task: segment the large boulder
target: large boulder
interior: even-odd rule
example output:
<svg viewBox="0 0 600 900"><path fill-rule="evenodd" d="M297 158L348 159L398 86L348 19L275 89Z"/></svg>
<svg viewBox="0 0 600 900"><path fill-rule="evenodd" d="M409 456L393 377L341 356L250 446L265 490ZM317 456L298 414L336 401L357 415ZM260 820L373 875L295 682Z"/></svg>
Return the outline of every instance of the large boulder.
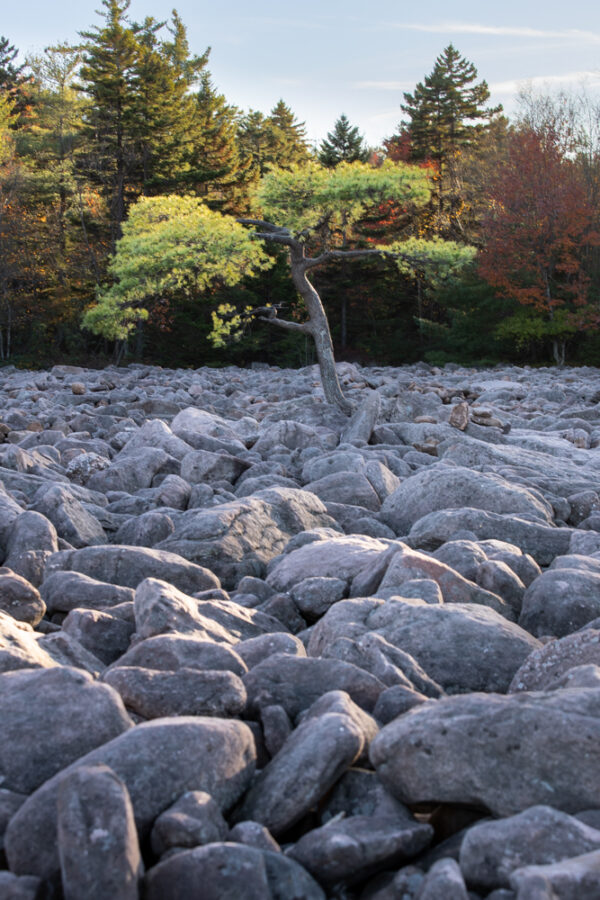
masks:
<svg viewBox="0 0 600 900"><path fill-rule="evenodd" d="M553 511L551 506L538 492L513 483L498 475L480 472L460 466L442 464L427 467L408 478L385 500L381 510L381 519L400 535L407 535L415 523L429 513L443 509L457 509L469 507L501 514L512 514L533 517L548 525L553 522Z"/></svg>
<svg viewBox="0 0 600 900"><path fill-rule="evenodd" d="M6 672L0 675L0 716L3 738L0 744L0 770L2 774L2 786L14 791L29 793L79 757L123 733L133 726L119 695L112 689L95 681L90 675L82 670L60 666L51 668Z"/></svg>
<svg viewBox="0 0 600 900"><path fill-rule="evenodd" d="M452 540L457 533L467 531L472 532L478 540L497 539L516 545L524 553L529 554L542 566L549 565L555 557L567 553L574 529L562 527L553 527L542 522L523 518L517 515L502 514L466 507L464 508L435 511L425 515L413 525L406 541L410 546L433 551L447 541Z"/></svg>
<svg viewBox="0 0 600 900"><path fill-rule="evenodd" d="M232 601L215 599L196 599L185 594L166 582L150 578L142 582L136 590L134 605L137 635L140 640L163 634L190 634L199 639L231 644L267 633L282 631L282 625L278 620L256 609L244 607Z"/></svg>
<svg viewBox="0 0 600 900"><path fill-rule="evenodd" d="M149 577L163 579L184 592L193 593L220 587L219 579L209 570L166 550L135 547L124 545L98 546L74 550L59 551L51 556L46 565L45 578L62 571L78 572L100 581L125 587L135 588L145 579Z"/></svg>
<svg viewBox="0 0 600 900"><path fill-rule="evenodd" d="M600 629L590 627L559 639L547 642L529 655L515 674L509 688L509 692L552 690L570 670L579 667L592 665L600 666Z"/></svg>
<svg viewBox="0 0 600 900"><path fill-rule="evenodd" d="M18 621L24 622L35 627L40 622L46 611L46 606L37 589L24 578L6 567L1 567L0 572L0 610Z"/></svg>
<svg viewBox="0 0 600 900"><path fill-rule="evenodd" d="M81 503L66 486L59 484L52 484L39 489L35 496L35 501L32 508L45 516L53 523L59 536L76 548L107 543L107 536L101 524Z"/></svg>
<svg viewBox="0 0 600 900"><path fill-rule="evenodd" d="M509 888L511 872L524 866L553 864L569 857L600 850L600 832L576 818L549 806L533 806L518 814L504 819L479 823L468 829L460 848L460 866L466 881L476 889L490 891L496 888Z"/></svg>
<svg viewBox="0 0 600 900"><path fill-rule="evenodd" d="M336 523L328 514L322 502L313 494L306 491L280 487L274 487L250 496L207 509L195 509L182 513L177 520L174 533L158 545L161 550L173 552L202 566L206 566L218 575L225 587L232 587L245 575L263 576L268 562L282 551L291 538L298 533L314 528L326 527L338 530Z"/></svg>
<svg viewBox="0 0 600 900"><path fill-rule="evenodd" d="M147 874L145 894L146 900L215 900L275 900L325 900L325 893L301 865L280 853L231 842L215 842L203 846L177 853L151 869Z"/></svg>
<svg viewBox="0 0 600 900"><path fill-rule="evenodd" d="M389 643L411 655L435 682L450 693L477 691L506 691L514 674L532 650L540 646L539 642L522 629L488 607L472 604L454 604L432 605L416 600L367 598L343 601L334 605L312 629L307 649L309 656L327 655L328 649L343 637L356 641L370 632L380 635Z"/></svg>
<svg viewBox="0 0 600 900"><path fill-rule="evenodd" d="M480 806L498 816L510 815L542 803L570 813L597 806L597 787L600 777L600 756L596 750L600 735L600 692L596 689L567 689L546 693L540 692L500 695L473 694L430 701L412 709L384 727L372 743L370 757L379 777L392 793L405 803L454 803Z"/></svg>
<svg viewBox="0 0 600 900"><path fill-rule="evenodd" d="M578 630L600 616L600 571L596 572L574 567L551 569L541 574L529 587L524 595L519 624L536 636L547 635L562 637Z"/></svg>
<svg viewBox="0 0 600 900"><path fill-rule="evenodd" d="M25 668L47 668L55 666L56 662L48 652L40 646L30 624L18 621L4 611L0 610L0 673Z"/></svg>
<svg viewBox="0 0 600 900"><path fill-rule="evenodd" d="M189 790L202 790L210 793L222 809L230 809L250 784L255 766L256 753L253 735L248 726L239 721L199 717L180 717L154 720L137 726L82 757L50 779L34 792L11 819L5 837L5 850L11 871L17 874L34 874L46 878L52 877L59 867L57 847L57 799L64 780L80 767L101 764L109 766L124 783L130 795L140 840L144 840L157 816L179 796Z"/></svg>

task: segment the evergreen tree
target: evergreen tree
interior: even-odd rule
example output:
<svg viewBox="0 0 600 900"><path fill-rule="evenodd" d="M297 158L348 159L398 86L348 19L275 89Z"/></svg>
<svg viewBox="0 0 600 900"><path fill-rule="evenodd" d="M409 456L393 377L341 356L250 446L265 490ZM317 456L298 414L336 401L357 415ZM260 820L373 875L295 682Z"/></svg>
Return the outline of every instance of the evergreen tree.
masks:
<svg viewBox="0 0 600 900"><path fill-rule="evenodd" d="M294 114L284 101L280 99L267 117L260 112L251 110L240 118L238 125L238 143L242 159L249 163L251 172L255 178L261 177L272 168L290 168L295 165L301 165L309 161L310 154L307 142L305 124L297 121Z"/></svg>
<svg viewBox="0 0 600 900"><path fill-rule="evenodd" d="M357 126L351 126L346 114L342 114L335 123L333 131L327 134L327 139L323 140L318 155L319 160L324 167L333 168L343 161L348 162L367 162L369 158L369 150L366 146Z"/></svg>
<svg viewBox="0 0 600 900"><path fill-rule="evenodd" d="M307 162L310 156L306 138L305 122L298 122L294 114L281 98L269 113L271 155L274 165L283 168L289 168L296 165L301 165Z"/></svg>
<svg viewBox="0 0 600 900"><path fill-rule="evenodd" d="M228 104L224 96L216 91L208 73L203 73L199 90L194 97L193 134L193 144L189 161L189 170L185 180L186 187L202 197L209 206L218 209L239 212L244 206L247 185L252 178L250 160L241 160L237 139L237 110Z"/></svg>
<svg viewBox="0 0 600 900"><path fill-rule="evenodd" d="M87 150L86 173L101 185L107 195L110 209L112 244L120 236L121 225L125 217L127 200L132 191L133 174L136 168L136 145L138 117L136 108L137 94L135 82L136 70L140 55L140 45L126 17L131 0L102 0L105 25L80 33L86 40L80 74L82 86L90 101L85 121L84 136Z"/></svg>
<svg viewBox="0 0 600 900"><path fill-rule="evenodd" d="M438 182L437 187L438 227L460 233L460 209L461 205L460 186L457 173L457 164L460 153L476 143L502 107L485 108L490 93L486 81L476 83L477 69L450 44L437 58L433 69L423 82L418 83L413 94L405 93L402 109L409 117L409 122L400 125L409 129L411 143L410 156L411 161L431 161L436 165Z"/></svg>
<svg viewBox="0 0 600 900"><path fill-rule="evenodd" d="M6 37L0 35L0 94L8 94L13 104L14 112L20 115L26 112L30 99L27 87L31 79L25 74L26 64L16 65L15 61L19 52L9 41ZM12 122L11 128L18 127L18 118Z"/></svg>

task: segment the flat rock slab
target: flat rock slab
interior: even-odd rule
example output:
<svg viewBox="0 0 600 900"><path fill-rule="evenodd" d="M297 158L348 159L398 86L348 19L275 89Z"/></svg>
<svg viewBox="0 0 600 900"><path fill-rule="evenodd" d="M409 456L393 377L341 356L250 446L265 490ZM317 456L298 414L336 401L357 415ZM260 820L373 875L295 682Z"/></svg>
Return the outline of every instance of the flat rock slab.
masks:
<svg viewBox="0 0 600 900"><path fill-rule="evenodd" d="M431 701L411 710L383 728L372 743L370 756L379 778L404 803L431 802L469 804L487 809L497 816L511 815L534 805L547 805L571 813L597 805L597 787L600 780L600 755L597 750L600 733L600 692L595 689L568 689L547 693L525 693L507 696L474 694Z"/></svg>

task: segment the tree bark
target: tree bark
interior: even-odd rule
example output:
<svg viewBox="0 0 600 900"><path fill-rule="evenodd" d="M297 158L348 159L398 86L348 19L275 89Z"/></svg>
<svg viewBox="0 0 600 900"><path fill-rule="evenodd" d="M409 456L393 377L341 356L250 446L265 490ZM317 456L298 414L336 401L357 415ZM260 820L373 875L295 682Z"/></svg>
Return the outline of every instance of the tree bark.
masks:
<svg viewBox="0 0 600 900"><path fill-rule="evenodd" d="M309 320L306 324L315 344L325 398L327 402L337 405L347 416L352 413L353 407L343 394L336 371L333 347L327 317L319 295L307 276L307 267L302 248L298 247L290 247L290 254L291 273L294 284L305 302L309 316Z"/></svg>

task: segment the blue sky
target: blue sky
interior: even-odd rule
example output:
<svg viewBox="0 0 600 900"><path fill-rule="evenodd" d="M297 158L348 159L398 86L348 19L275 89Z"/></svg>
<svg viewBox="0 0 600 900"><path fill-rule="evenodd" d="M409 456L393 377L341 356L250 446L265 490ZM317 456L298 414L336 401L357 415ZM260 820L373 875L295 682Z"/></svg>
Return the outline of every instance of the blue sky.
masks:
<svg viewBox="0 0 600 900"><path fill-rule="evenodd" d="M536 87L579 89L584 82L589 93L600 96L600 4L591 0L572 0L568 3L537 0L507 0L494 6L469 0L414 2L379 0L371 5L353 0L303 0L302 4L274 2L251 3L246 0L178 0L175 5L186 26L192 50L199 53L212 46L209 67L216 85L233 105L267 111L282 97L306 125L310 140L321 140L343 111L374 146L393 132L401 117L402 91L410 91L432 68L436 57L450 41L476 68L492 89L492 103L502 102L510 114L518 86L529 81ZM96 12L102 0L2 0L1 32L23 52L36 52L57 41L77 40L77 32L101 21ZM169 16L174 0L131 0L130 17L139 21L149 14L161 20Z"/></svg>

